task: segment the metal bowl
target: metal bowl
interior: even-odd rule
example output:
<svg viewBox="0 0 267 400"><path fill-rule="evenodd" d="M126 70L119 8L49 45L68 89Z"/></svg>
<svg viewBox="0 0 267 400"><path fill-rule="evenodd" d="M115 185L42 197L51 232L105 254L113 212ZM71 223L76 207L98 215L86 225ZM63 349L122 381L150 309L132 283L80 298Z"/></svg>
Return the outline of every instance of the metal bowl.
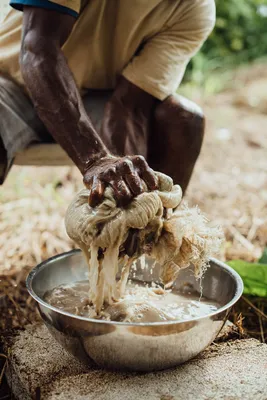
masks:
<svg viewBox="0 0 267 400"><path fill-rule="evenodd" d="M87 266L81 251L75 250L51 258L35 267L28 276L26 281L28 290L31 295L37 302L41 316L51 333L62 346L81 361L91 364L96 364L105 368L125 370L146 371L159 370L175 366L184 362L195 356L203 350L213 341L225 322L232 306L241 296L243 289L243 284L239 275L227 265L215 259L210 259L210 265L202 281L202 293L206 298L217 301L221 306L218 310L204 317L195 318L184 322L174 321L151 323L126 323L89 319L64 312L50 305L44 301L44 293L59 285L87 279ZM175 283L176 289L182 288L186 285L200 292L200 283L194 277L193 270L189 268L181 271ZM138 264L134 279L149 282L159 276L158 265L153 270L153 274L150 273L150 268L143 270ZM148 263L153 262L148 259Z"/></svg>

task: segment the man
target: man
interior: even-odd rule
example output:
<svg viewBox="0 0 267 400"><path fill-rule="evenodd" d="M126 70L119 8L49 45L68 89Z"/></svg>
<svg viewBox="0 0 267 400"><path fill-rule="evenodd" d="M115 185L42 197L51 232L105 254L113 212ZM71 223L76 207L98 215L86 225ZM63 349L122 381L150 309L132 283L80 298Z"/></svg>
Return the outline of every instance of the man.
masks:
<svg viewBox="0 0 267 400"><path fill-rule="evenodd" d="M100 202L106 185L111 185L118 204L125 204L144 190L141 179L145 181L148 190L156 190L157 184L153 169L159 170L171 176L185 190L187 186L200 150L204 131L204 119L198 108L175 93L182 79L187 63L201 46L213 27L215 18L215 0L11 0L12 10L1 25L0 32L0 161L3 181L17 152L37 142L48 142L53 140L59 143L82 173L85 185L92 189L89 201L92 206ZM98 133L93 125L87 105L100 101L101 105L105 105L101 126Z"/></svg>

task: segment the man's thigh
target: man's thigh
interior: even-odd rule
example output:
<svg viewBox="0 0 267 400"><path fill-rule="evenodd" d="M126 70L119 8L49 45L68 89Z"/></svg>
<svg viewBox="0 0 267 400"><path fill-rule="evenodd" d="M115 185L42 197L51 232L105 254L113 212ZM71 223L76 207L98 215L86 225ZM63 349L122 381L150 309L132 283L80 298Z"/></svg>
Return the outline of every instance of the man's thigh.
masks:
<svg viewBox="0 0 267 400"><path fill-rule="evenodd" d="M50 143L54 143L54 140L38 117L30 100L19 86L5 77L0 76L0 183L3 182L17 154L22 152L35 144ZM99 132L103 117L105 105L113 91L104 91L90 90L83 98L85 108L92 120L95 127Z"/></svg>
<svg viewBox="0 0 267 400"><path fill-rule="evenodd" d="M12 158L18 151L20 152L29 146L32 142L37 143L49 143L55 141L38 117L30 100L18 85L6 78L0 76L0 135L6 149L8 158ZM105 106L108 100L112 94L112 90L88 90L87 94L82 97L84 106L96 129L99 133L103 118Z"/></svg>
<svg viewBox="0 0 267 400"><path fill-rule="evenodd" d="M105 107L113 92L113 90L89 90L85 96L83 96L83 102L85 109L90 117L94 126L99 134L101 135L101 126L104 115L104 113Z"/></svg>
<svg viewBox="0 0 267 400"><path fill-rule="evenodd" d="M37 116L31 103L20 87L5 77L0 76L0 144L1 148L0 155L1 172L0 181L3 181L12 164L13 160L17 153L24 150L32 143L47 140L49 136L46 131L43 125Z"/></svg>

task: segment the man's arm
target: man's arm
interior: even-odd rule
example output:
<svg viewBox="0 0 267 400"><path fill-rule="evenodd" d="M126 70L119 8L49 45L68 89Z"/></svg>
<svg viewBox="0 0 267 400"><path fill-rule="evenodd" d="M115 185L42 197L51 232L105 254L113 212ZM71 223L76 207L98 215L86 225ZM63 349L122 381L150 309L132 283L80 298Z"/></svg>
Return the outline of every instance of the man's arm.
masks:
<svg viewBox="0 0 267 400"><path fill-rule="evenodd" d="M132 197L143 191L140 177L144 179L151 190L156 189L156 179L153 172L142 157L122 158L112 157L95 130L85 110L78 90L61 48L69 36L76 20L71 16L54 11L31 7L24 7L22 48L21 49L21 68L24 80L38 115L54 138L68 154L80 170L84 177L85 184L92 189L91 193L90 204L94 205L101 201L106 183L111 185L114 190L115 198L121 203L130 201Z"/></svg>
<svg viewBox="0 0 267 400"><path fill-rule="evenodd" d="M22 74L36 110L40 118L58 143L63 147L83 174L94 161L108 154L107 150L97 134L90 120L85 111L77 88L74 79L63 54L61 48L70 34L76 19L71 16L53 11L30 7L24 7L22 49L21 47L21 66Z"/></svg>

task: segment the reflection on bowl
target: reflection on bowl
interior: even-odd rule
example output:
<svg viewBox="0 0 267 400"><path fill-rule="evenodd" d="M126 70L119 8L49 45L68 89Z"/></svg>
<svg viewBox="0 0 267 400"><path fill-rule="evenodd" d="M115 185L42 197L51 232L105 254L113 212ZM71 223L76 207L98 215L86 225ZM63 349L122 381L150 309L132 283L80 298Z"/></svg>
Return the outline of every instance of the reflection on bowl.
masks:
<svg viewBox="0 0 267 400"><path fill-rule="evenodd" d="M201 283L203 296L219 303L221 307L208 315L186 321L175 321L148 323L128 323L88 319L68 313L51 306L43 300L45 292L54 288L59 285L87 279L87 266L81 251L75 250L54 257L42 263L33 269L27 278L27 287L31 295L37 302L40 313L49 330L59 343L81 361L89 363L94 363L105 368L141 371L159 370L175 366L188 360L195 356L207 347L215 338L223 326L232 306L241 296L243 289L243 282L237 273L225 264L215 259L210 259L210 265ZM187 285L200 293L200 282L195 279L192 269L189 268L181 271L175 283L175 289L184 289ZM156 280L159 275L159 264L154 268L152 275L149 268L143 270L138 264L135 273L135 279L146 282ZM147 263L153 263L148 258Z"/></svg>

